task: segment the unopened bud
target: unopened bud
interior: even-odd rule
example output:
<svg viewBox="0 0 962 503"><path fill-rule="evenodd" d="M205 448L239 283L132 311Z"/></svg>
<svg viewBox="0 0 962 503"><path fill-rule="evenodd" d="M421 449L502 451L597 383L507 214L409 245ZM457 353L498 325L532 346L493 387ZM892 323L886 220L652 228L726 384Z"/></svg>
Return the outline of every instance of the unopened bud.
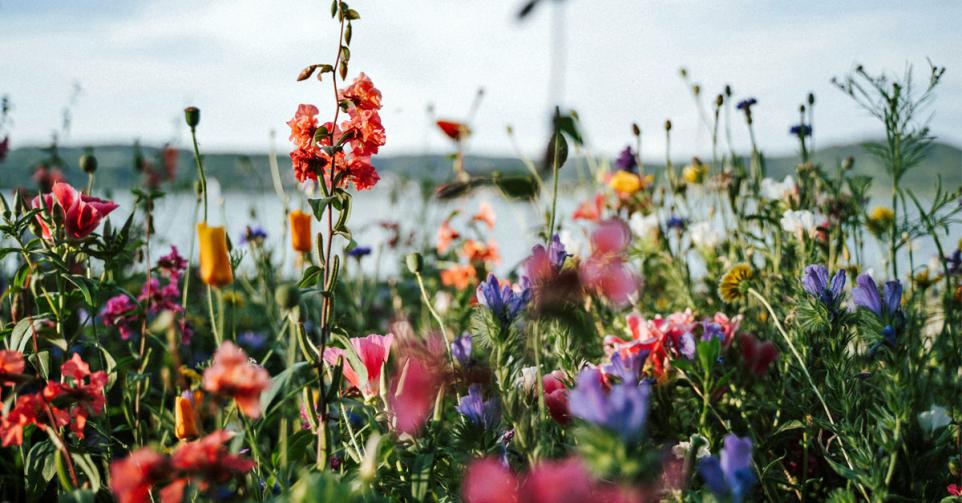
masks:
<svg viewBox="0 0 962 503"><path fill-rule="evenodd" d="M97 169L97 160L95 156L91 154L83 154L79 159L79 165L83 171L89 174L93 174Z"/></svg>
<svg viewBox="0 0 962 503"><path fill-rule="evenodd" d="M641 135L641 130L637 123L632 123L632 130L633 134L637 137Z"/></svg>
<svg viewBox="0 0 962 503"><path fill-rule="evenodd" d="M423 258L420 253L414 252L407 255L406 260L406 264L410 272L416 274L420 274L423 268Z"/></svg>
<svg viewBox="0 0 962 503"><path fill-rule="evenodd" d="M199 124L200 116L200 110L196 107L192 106L185 108L185 118L187 125L191 128L195 128Z"/></svg>
<svg viewBox="0 0 962 503"><path fill-rule="evenodd" d="M718 94L720 95L717 95L715 101L716 107L720 107L719 108L723 105L724 101L724 97L722 94Z"/></svg>
<svg viewBox="0 0 962 503"><path fill-rule="evenodd" d="M666 131L670 131L672 128L672 124L670 120L666 120L664 124L664 127Z"/></svg>
<svg viewBox="0 0 962 503"><path fill-rule="evenodd" d="M814 105L815 101L815 98L814 93L810 92L807 97L807 101L810 106Z"/></svg>

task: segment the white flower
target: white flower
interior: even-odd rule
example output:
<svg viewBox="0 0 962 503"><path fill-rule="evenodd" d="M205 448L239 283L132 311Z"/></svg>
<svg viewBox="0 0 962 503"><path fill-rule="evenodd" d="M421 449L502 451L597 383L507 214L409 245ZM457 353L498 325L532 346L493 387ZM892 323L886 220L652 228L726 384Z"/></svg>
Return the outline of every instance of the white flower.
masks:
<svg viewBox="0 0 962 503"><path fill-rule="evenodd" d="M641 238L645 238L657 235L659 228L659 224L657 216L654 214L644 216L639 213L634 213L629 221L629 225L633 233Z"/></svg>
<svg viewBox="0 0 962 503"><path fill-rule="evenodd" d="M918 419L921 429L930 434L950 424L951 420L945 408L934 404L928 411L923 412L918 415Z"/></svg>
<svg viewBox="0 0 962 503"><path fill-rule="evenodd" d="M683 441L672 447L672 452L676 459L683 460L686 458L691 449L691 442L687 441ZM705 458L711 455L707 441L702 441L695 455L696 459L700 459Z"/></svg>
<svg viewBox="0 0 962 503"><path fill-rule="evenodd" d="M783 230L796 235L799 240L803 240L805 236L814 237L817 230L816 215L812 212L808 210L786 210L783 215L780 221Z"/></svg>
<svg viewBox="0 0 962 503"><path fill-rule="evenodd" d="M521 376L515 381L515 386L519 386L527 392L531 392L534 388L537 380L537 370L535 366L522 368Z"/></svg>
<svg viewBox="0 0 962 503"><path fill-rule="evenodd" d="M770 178L763 179L760 186L760 193L763 198L771 200L784 200L796 193L797 187L793 178L791 175L787 175L783 181L779 182Z"/></svg>
<svg viewBox="0 0 962 503"><path fill-rule="evenodd" d="M438 313L445 314L448 310L453 300L453 296L448 292L443 290L439 290L435 296L434 301L434 306Z"/></svg>
<svg viewBox="0 0 962 503"><path fill-rule="evenodd" d="M690 228L691 241L696 247L710 249L714 248L722 242L724 235L718 230L717 226L707 221L694 223Z"/></svg>

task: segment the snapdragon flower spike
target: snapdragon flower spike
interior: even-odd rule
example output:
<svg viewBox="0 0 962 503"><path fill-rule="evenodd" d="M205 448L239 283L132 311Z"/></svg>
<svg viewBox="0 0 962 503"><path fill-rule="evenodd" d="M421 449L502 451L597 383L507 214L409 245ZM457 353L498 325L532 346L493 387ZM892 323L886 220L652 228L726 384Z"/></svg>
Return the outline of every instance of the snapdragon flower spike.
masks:
<svg viewBox="0 0 962 503"><path fill-rule="evenodd" d="M498 424L500 411L498 403L495 399L484 400L481 385L476 383L470 386L468 395L461 398L457 407L458 412L465 416L470 422L487 430L495 428Z"/></svg>
<svg viewBox="0 0 962 503"><path fill-rule="evenodd" d="M803 289L818 300L832 311L836 310L841 299L844 293L844 288L846 280L846 275L844 270L839 270L829 279L829 272L826 266L819 264L814 264L806 267L803 272L801 280Z"/></svg>
<svg viewBox="0 0 962 503"><path fill-rule="evenodd" d="M476 296L479 303L488 308L501 323L503 327L507 327L521 312L531 299L531 290L525 285L516 290L509 285L502 286L498 280L493 274L489 274L486 281L479 284L476 291Z"/></svg>
<svg viewBox="0 0 962 503"><path fill-rule="evenodd" d="M720 498L727 498L736 503L742 501L757 481L751 466L752 448L752 440L746 437L741 438L729 433L724 439L724 446L719 455L701 459L699 463L699 472L712 492Z"/></svg>
<svg viewBox="0 0 962 503"><path fill-rule="evenodd" d="M605 389L600 372L596 369L589 368L582 371L578 376L575 387L569 392L569 409L571 414L588 422L608 429L626 441L636 441L642 436L647 419L650 387L646 382L640 385L624 384L611 385L610 391Z"/></svg>

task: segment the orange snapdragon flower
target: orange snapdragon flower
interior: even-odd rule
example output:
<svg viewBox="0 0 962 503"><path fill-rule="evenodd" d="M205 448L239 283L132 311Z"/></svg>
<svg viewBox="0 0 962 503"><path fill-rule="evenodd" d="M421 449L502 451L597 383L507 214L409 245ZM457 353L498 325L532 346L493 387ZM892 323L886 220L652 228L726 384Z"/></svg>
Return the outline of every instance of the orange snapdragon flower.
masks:
<svg viewBox="0 0 962 503"><path fill-rule="evenodd" d="M500 263L500 256L497 244L493 241L486 244L473 240L466 240L462 248L462 255L471 262L487 262Z"/></svg>
<svg viewBox="0 0 962 503"><path fill-rule="evenodd" d="M289 220L291 235L291 244L293 249L298 252L305 253L310 252L312 248L312 238L311 233L312 219L311 215L300 210L292 210L289 215Z"/></svg>
<svg viewBox="0 0 962 503"><path fill-rule="evenodd" d="M490 231L494 228L496 221L496 215L491 205L486 201L481 203L478 212L472 216L472 221L476 221L484 223Z"/></svg>
<svg viewBox="0 0 962 503"><path fill-rule="evenodd" d="M450 226L449 222L445 220L438 229L437 233L436 248L439 255L445 254L451 245L452 241L460 237L460 234Z"/></svg>
<svg viewBox="0 0 962 503"><path fill-rule="evenodd" d="M199 223L197 227L198 239L200 250L200 273L202 281L209 286L221 287L233 282L233 276L228 249L225 230L223 226L209 226L205 223Z"/></svg>
<svg viewBox="0 0 962 503"><path fill-rule="evenodd" d="M452 286L458 290L463 290L469 287L476 281L477 275L476 269L471 264L466 265L456 265L444 270L440 272L441 281L444 286Z"/></svg>
<svg viewBox="0 0 962 503"><path fill-rule="evenodd" d="M204 372L203 379L203 385L205 390L234 398L240 411L249 417L256 418L260 416L261 412L259 400L261 394L270 384L270 377L267 371L263 368L250 362L246 353L239 347L229 341L224 341L215 353L213 365Z"/></svg>

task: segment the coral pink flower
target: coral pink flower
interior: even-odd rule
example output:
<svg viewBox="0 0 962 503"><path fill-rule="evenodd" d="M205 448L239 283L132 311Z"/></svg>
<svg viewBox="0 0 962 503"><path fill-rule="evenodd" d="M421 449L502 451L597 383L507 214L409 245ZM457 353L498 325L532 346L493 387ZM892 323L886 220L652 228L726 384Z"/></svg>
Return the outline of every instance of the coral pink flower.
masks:
<svg viewBox="0 0 962 503"><path fill-rule="evenodd" d="M342 124L343 131L353 133L350 143L352 155L362 157L377 154L380 147L386 144L386 133L377 111L356 108L349 111L350 120Z"/></svg>
<svg viewBox="0 0 962 503"><path fill-rule="evenodd" d="M491 205L486 201L480 204L478 212L471 217L472 221L482 222L491 230L495 227L496 221L496 215Z"/></svg>
<svg viewBox="0 0 962 503"><path fill-rule="evenodd" d="M605 200L604 194L598 192L593 199L582 203L575 211L571 217L575 220L584 220L592 222L596 222L600 220L604 208Z"/></svg>
<svg viewBox="0 0 962 503"><path fill-rule="evenodd" d="M88 364L83 361L78 353L74 353L71 359L65 362L61 367L61 373L64 378L69 378L68 382L63 383L50 381L43 390L43 398L51 403L56 403L63 407L70 403L70 428L78 438L83 439L88 416L97 416L103 413L106 401L104 391L108 378L107 373L103 371L91 372Z"/></svg>
<svg viewBox="0 0 962 503"><path fill-rule="evenodd" d="M395 417L395 426L398 432L415 436L427 418L434 403L440 384L440 375L435 366L425 359L413 356L405 358L400 371L392 381L390 399L390 407Z"/></svg>
<svg viewBox="0 0 962 503"><path fill-rule="evenodd" d="M628 226L622 221L618 219L610 219L601 223L591 234L592 254L582 263L579 273L582 282L588 289L596 291L606 297L615 304L624 304L628 302L629 296L637 292L637 279L624 262L623 255L630 242L631 235Z"/></svg>
<svg viewBox="0 0 962 503"><path fill-rule="evenodd" d="M519 502L518 481L514 474L498 461L492 458L484 458L473 460L466 470L462 487L462 495L465 503L515 503Z"/></svg>
<svg viewBox="0 0 962 503"><path fill-rule="evenodd" d="M362 72L348 87L341 90L338 97L339 100L351 100L358 109L375 110L382 108L382 93L376 88L375 88L371 79Z"/></svg>
<svg viewBox="0 0 962 503"><path fill-rule="evenodd" d="M466 240L463 245L461 252L464 257L470 262L491 262L497 264L501 261L498 247L496 242L492 241L488 243L484 243L473 240Z"/></svg>
<svg viewBox="0 0 962 503"><path fill-rule="evenodd" d="M568 390L563 381L564 374L560 371L555 371L551 373L543 376L542 381L545 397L545 403L552 418L561 425L567 425L570 421L570 417L568 405Z"/></svg>
<svg viewBox="0 0 962 503"><path fill-rule="evenodd" d="M460 234L450 226L449 221L445 220L440 226L437 231L436 246L437 253L441 255L445 254L451 245L452 241L460 237Z"/></svg>
<svg viewBox="0 0 962 503"><path fill-rule="evenodd" d="M347 163L347 169L350 173L346 179L352 183L357 190L367 190L374 187L380 179L379 175L372 164L369 156L354 156Z"/></svg>
<svg viewBox="0 0 962 503"><path fill-rule="evenodd" d="M219 430L196 441L181 444L171 457L171 464L174 469L183 472L189 478L196 479L200 488L205 491L209 484L223 484L237 475L246 473L254 467L255 463L251 460L231 453L223 444L233 436L231 432L224 430Z"/></svg>
<svg viewBox="0 0 962 503"><path fill-rule="evenodd" d="M32 208L39 209L45 207L54 215L62 216L64 228L68 237L75 239L81 239L87 236L95 230L102 219L118 207L115 203L79 193L67 183L59 182L52 185L52 193L43 195L43 204L39 196L35 197L31 204ZM45 239L52 239L51 233L43 219L38 215L37 219L43 230L42 234Z"/></svg>
<svg viewBox="0 0 962 503"><path fill-rule="evenodd" d="M308 104L300 104L295 114L294 118L287 122L290 129L290 139L298 148L311 151L315 148L314 135L317 129L318 121L316 116L319 112L316 106Z"/></svg>
<svg viewBox="0 0 962 503"><path fill-rule="evenodd" d="M261 412L259 401L260 395L270 384L270 377L267 371L263 368L250 362L246 353L230 341L224 341L214 355L213 365L204 372L203 379L203 386L207 391L233 397L239 409L247 416L253 418L259 417Z"/></svg>
<svg viewBox="0 0 962 503"><path fill-rule="evenodd" d="M14 405L6 415L0 421L0 438L4 447L12 445L22 445L23 441L24 429L31 424L37 426L41 429L45 429L49 424L51 414L57 428L70 424L70 415L65 411L51 405L48 413L48 405L40 393L19 395Z"/></svg>
<svg viewBox="0 0 962 503"><path fill-rule="evenodd" d="M467 288L475 283L477 278L477 272L474 266L468 264L466 265L454 265L440 272L441 283L445 286L453 286L456 290L461 291Z"/></svg>
<svg viewBox="0 0 962 503"><path fill-rule="evenodd" d="M23 373L25 366L25 361L22 353L14 350L0 350L0 386L8 384L13 386L17 381L11 378L17 376Z"/></svg>
<svg viewBox="0 0 962 503"><path fill-rule="evenodd" d="M596 501L593 494L595 484L582 462L575 457L562 460L552 461L545 461L534 467L524 480L521 489L521 499L526 503L556 503Z"/></svg>
<svg viewBox="0 0 962 503"><path fill-rule="evenodd" d="M147 447L143 447L133 452L125 458L112 462L110 469L110 488L119 503L146 503L151 501L150 491L153 486L167 476L170 470L169 459Z"/></svg>
<svg viewBox="0 0 962 503"><path fill-rule="evenodd" d="M354 351L357 355L366 372L366 381L362 382L358 373L352 366L343 349L339 348L326 348L324 355L325 361L336 366L338 359L343 359L343 375L351 384L360 391L365 398L372 398L379 394L380 379L383 368L389 357L394 340L394 334L383 335L371 334L369 336L349 339Z"/></svg>
<svg viewBox="0 0 962 503"><path fill-rule="evenodd" d="M723 345L727 348L731 343L743 319L743 315L737 315L731 318L720 312L716 312L712 321L721 327L724 335Z"/></svg>

